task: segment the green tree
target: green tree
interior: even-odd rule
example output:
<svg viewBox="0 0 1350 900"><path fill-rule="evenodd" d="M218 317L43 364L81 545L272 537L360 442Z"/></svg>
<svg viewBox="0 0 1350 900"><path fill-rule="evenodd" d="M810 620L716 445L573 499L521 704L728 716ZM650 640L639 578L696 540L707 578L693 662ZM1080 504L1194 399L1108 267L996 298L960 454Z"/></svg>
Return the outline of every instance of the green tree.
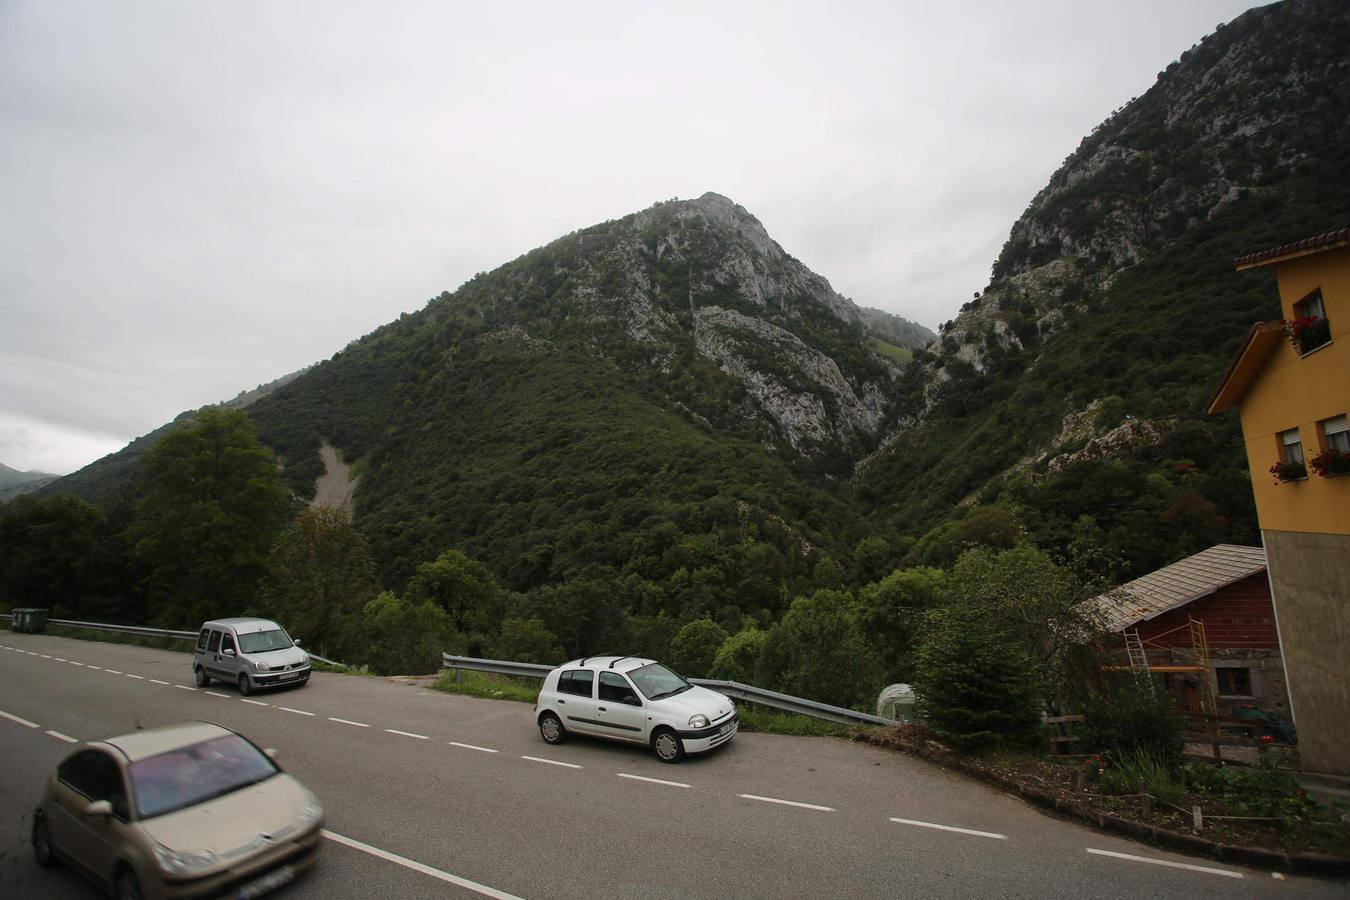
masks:
<svg viewBox="0 0 1350 900"><path fill-rule="evenodd" d="M934 610L930 615L918 648L914 682L920 718L941 737L962 749L980 749L1004 743L1021 744L1029 742L1036 734L1042 708L1039 677L1034 659L1017 641L1008 639L984 610L975 606L956 604Z"/></svg>
<svg viewBox="0 0 1350 900"><path fill-rule="evenodd" d="M887 683L904 682L912 678L914 649L926 612L938 603L944 587L945 573L940 569L922 567L895 571L876 583L865 585L858 591L859 621L868 644L881 660Z"/></svg>
<svg viewBox="0 0 1350 900"><path fill-rule="evenodd" d="M136 505L135 517L127 533L135 557L148 569L147 586L160 611L160 618L181 627L215 616L233 614L251 606L271 548L287 522L291 501L281 482L272 452L259 444L249 417L242 412L212 406L198 412L192 422L163 437L142 456L142 497Z"/></svg>
<svg viewBox="0 0 1350 900"><path fill-rule="evenodd" d="M362 630L366 638L365 654L361 661L377 674L429 674L441 668L442 652L461 653L464 648L463 639L444 610L428 600L419 603L402 600L390 592L384 592L369 603L362 612Z"/></svg>
<svg viewBox="0 0 1350 900"><path fill-rule="evenodd" d="M549 631L542 620L537 618L506 618L503 623L500 636L492 647L492 656L498 659L529 663L554 665L564 661L565 653L557 637Z"/></svg>
<svg viewBox="0 0 1350 900"><path fill-rule="evenodd" d="M845 707L871 704L882 685L883 678L879 662L864 638L858 622L858 610L851 594L821 588L808 597L796 597L781 621L769 631L759 666L758 684L791 694Z"/></svg>
<svg viewBox="0 0 1350 900"><path fill-rule="evenodd" d="M734 681L747 684L753 684L756 676L756 669L768 636L766 632L754 627L749 627L729 636L718 649L709 672L709 677Z"/></svg>
<svg viewBox="0 0 1350 900"><path fill-rule="evenodd" d="M486 567L457 549L450 549L443 552L433 561L418 566L407 587L407 599L414 602L431 602L447 612L456 629L468 637L475 652L479 651L491 635L497 632L503 613L504 597L494 577Z"/></svg>
<svg viewBox="0 0 1350 900"><path fill-rule="evenodd" d="M58 616L62 613L82 615L107 610L107 595L122 562L102 509L65 494L41 499L26 495L0 506L0 601L12 606L33 606L51 609Z"/></svg>
<svg viewBox="0 0 1350 900"><path fill-rule="evenodd" d="M318 652L341 659L349 652L348 643L356 637L354 626L363 609L379 592L366 540L353 527L345 510L319 505L302 511L274 546L261 587L259 607L263 613L276 618Z"/></svg>
<svg viewBox="0 0 1350 900"><path fill-rule="evenodd" d="M728 636L725 630L710 619L705 618L692 621L682 627L671 642L669 664L672 669L689 677L706 677L711 667L716 654Z"/></svg>

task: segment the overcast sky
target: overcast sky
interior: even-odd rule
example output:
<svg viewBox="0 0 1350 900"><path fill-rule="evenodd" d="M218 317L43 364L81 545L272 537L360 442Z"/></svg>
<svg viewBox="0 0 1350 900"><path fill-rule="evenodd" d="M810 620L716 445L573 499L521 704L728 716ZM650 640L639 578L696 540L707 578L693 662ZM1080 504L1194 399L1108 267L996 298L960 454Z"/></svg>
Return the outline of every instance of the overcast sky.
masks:
<svg viewBox="0 0 1350 900"><path fill-rule="evenodd" d="M67 474L190 409L222 400L322 358L439 293L569 231L668 200L717 190L751 210L786 249L860 305L881 307L934 328L987 283L990 266L1015 219L1086 132L1153 83L1157 72L1246 4L1216 0L1101 2L679 3L221 2L0 2L0 464Z"/></svg>

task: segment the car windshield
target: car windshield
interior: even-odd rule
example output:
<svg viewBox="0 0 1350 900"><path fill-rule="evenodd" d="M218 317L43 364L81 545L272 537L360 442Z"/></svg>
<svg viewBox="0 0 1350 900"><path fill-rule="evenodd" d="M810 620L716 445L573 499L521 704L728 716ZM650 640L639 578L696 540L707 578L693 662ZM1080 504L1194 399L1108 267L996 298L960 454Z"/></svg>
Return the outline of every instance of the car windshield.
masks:
<svg viewBox="0 0 1350 900"><path fill-rule="evenodd" d="M268 757L241 736L230 734L134 762L129 767L138 816L145 819L182 809L235 791L270 778L279 771Z"/></svg>
<svg viewBox="0 0 1350 900"><path fill-rule="evenodd" d="M647 700L655 700L680 693L693 687L684 678L660 664L652 663L626 673Z"/></svg>
<svg viewBox="0 0 1350 900"><path fill-rule="evenodd" d="M284 630L278 628L269 630L243 634L239 634L239 648L242 653L258 653L284 649L292 646L291 640Z"/></svg>

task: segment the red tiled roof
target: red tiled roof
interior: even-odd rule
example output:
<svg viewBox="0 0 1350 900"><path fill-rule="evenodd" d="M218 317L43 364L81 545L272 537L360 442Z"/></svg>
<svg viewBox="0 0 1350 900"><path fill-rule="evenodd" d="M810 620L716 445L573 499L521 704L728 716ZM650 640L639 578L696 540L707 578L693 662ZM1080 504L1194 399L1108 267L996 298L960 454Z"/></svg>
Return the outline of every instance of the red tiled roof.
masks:
<svg viewBox="0 0 1350 900"><path fill-rule="evenodd" d="M1244 267L1303 251L1312 251L1333 245L1350 242L1350 228L1343 227L1339 229L1266 250L1237 257L1234 261L1235 267Z"/></svg>

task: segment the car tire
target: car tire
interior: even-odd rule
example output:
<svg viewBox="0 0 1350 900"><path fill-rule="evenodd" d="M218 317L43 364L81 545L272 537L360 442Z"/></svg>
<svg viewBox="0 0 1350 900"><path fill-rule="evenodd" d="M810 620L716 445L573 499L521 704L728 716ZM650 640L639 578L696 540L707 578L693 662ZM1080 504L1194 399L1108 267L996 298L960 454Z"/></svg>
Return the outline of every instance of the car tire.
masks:
<svg viewBox="0 0 1350 900"><path fill-rule="evenodd" d="M57 860L50 842L50 833L44 816L38 814L34 816L31 838L35 860L40 868L51 868L56 864Z"/></svg>
<svg viewBox="0 0 1350 900"><path fill-rule="evenodd" d="M247 675L242 673L240 673L238 681L238 688L241 695L246 696L250 696L253 692L253 688Z"/></svg>
<svg viewBox="0 0 1350 900"><path fill-rule="evenodd" d="M551 712L546 712L540 717L539 726L543 740L550 745L557 745L566 741L567 733L558 716Z"/></svg>
<svg viewBox="0 0 1350 900"><path fill-rule="evenodd" d="M138 878L130 866L123 864L116 875L113 897L117 900L142 900L143 896Z"/></svg>
<svg viewBox="0 0 1350 900"><path fill-rule="evenodd" d="M672 729L663 727L655 732L652 739L652 750L660 761L671 764L678 763L685 755L683 744L680 738Z"/></svg>
<svg viewBox="0 0 1350 900"><path fill-rule="evenodd" d="M203 667L197 666L194 670L196 685L201 688L209 687L211 683L211 679L206 673Z"/></svg>

